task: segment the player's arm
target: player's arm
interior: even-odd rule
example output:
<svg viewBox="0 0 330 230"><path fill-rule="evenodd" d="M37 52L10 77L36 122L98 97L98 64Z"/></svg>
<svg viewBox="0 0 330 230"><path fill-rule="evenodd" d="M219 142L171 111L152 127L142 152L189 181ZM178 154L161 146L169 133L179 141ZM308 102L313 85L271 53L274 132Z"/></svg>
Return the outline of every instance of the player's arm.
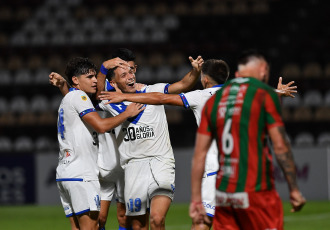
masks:
<svg viewBox="0 0 330 230"><path fill-rule="evenodd" d="M69 92L69 88L68 84L64 78L59 74L55 72L52 72L49 76L49 83L54 86L58 87L63 96L64 96Z"/></svg>
<svg viewBox="0 0 330 230"><path fill-rule="evenodd" d="M290 145L288 141L287 135L283 126L275 127L269 129L269 135L272 141L274 150L275 156L279 165L283 172L289 187L290 195L290 200L292 207L291 212L299 211L304 205L306 201L302 195L298 187L296 179L296 169Z"/></svg>
<svg viewBox="0 0 330 230"><path fill-rule="evenodd" d="M195 59L194 59L191 57L189 57L189 59L192 65L193 69L183 77L183 79L170 85L168 89L168 92L174 94L176 94L189 91L190 90L194 87L197 82L199 78L204 61L201 56L199 56Z"/></svg>
<svg viewBox="0 0 330 230"><path fill-rule="evenodd" d="M114 103L118 103L124 101L128 101L146 104L161 105L169 105L184 106L183 102L181 98L178 94L165 94L156 92L148 93L128 93L108 92L102 91L100 96L99 97L100 100L107 100L109 101L105 104Z"/></svg>
<svg viewBox="0 0 330 230"><path fill-rule="evenodd" d="M293 81L292 81L287 84L282 84L282 77L279 77L278 85L277 86L276 93L280 96L289 96L293 98L296 97L292 94L294 93L297 93L297 86L290 86L295 82Z"/></svg>
<svg viewBox="0 0 330 230"><path fill-rule="evenodd" d="M97 88L96 97L99 96L101 91L104 91L105 87L106 74L110 68L114 68L118 66L128 66L127 62L117 57L117 58L110 59L102 63L100 70L97 75Z"/></svg>
<svg viewBox="0 0 330 230"><path fill-rule="evenodd" d="M131 103L126 109L124 112L116 116L108 118L104 118L104 119L99 116L97 112L92 112L87 114L82 117L82 119L92 127L95 131L99 133L103 133L107 131L116 127L122 123L127 119L135 116L142 111L145 107L144 108L142 104L135 103Z"/></svg>
<svg viewBox="0 0 330 230"><path fill-rule="evenodd" d="M192 161L191 178L191 201L189 210L189 214L192 219L194 224L200 224L198 223L208 222L205 210L202 203L201 192L201 184L204 171L206 155L212 141L212 137L208 135L200 133L197 133L196 140L195 149Z"/></svg>

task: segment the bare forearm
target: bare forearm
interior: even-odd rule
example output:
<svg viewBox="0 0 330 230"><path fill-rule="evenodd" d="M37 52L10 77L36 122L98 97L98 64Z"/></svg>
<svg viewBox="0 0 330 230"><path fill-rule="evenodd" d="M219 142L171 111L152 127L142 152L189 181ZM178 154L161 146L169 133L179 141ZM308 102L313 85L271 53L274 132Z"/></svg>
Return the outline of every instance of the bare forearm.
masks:
<svg viewBox="0 0 330 230"><path fill-rule="evenodd" d="M59 88L61 93L64 97L69 91L69 88L67 83L66 82L60 87Z"/></svg>
<svg viewBox="0 0 330 230"><path fill-rule="evenodd" d="M184 106L184 105L179 95L167 94L166 94L154 92L153 93L129 94L123 94L125 99L125 100L139 103L157 105L169 105Z"/></svg>
<svg viewBox="0 0 330 230"><path fill-rule="evenodd" d="M298 189L297 181L296 180L296 170L293 158L293 155L291 151L289 151L284 153L278 154L274 153L276 154L277 161L283 172L288 184L290 192L291 191L295 189Z"/></svg>
<svg viewBox="0 0 330 230"><path fill-rule="evenodd" d="M280 133L280 137L282 141L282 144L278 145L274 145L274 150L277 161L283 172L288 184L290 191L294 189L298 189L298 186L296 180L296 169L293 157L293 153L292 153L290 144L287 137L285 130L283 127L278 127L278 132Z"/></svg>
<svg viewBox="0 0 330 230"><path fill-rule="evenodd" d="M104 73L99 72L97 76L97 86L96 97L97 99L100 94L100 92L105 90L105 83L106 75L102 74Z"/></svg>
<svg viewBox="0 0 330 230"><path fill-rule="evenodd" d="M169 93L174 94L185 92L189 91L190 90L194 87L197 82L199 78L200 72L195 69L193 69L188 73L186 74L182 80L171 85L170 85L169 89Z"/></svg>
<svg viewBox="0 0 330 230"><path fill-rule="evenodd" d="M197 159L194 156L192 164L191 177L191 201L198 202L202 201L201 200L201 183L204 171L204 164L201 164L199 159Z"/></svg>
<svg viewBox="0 0 330 230"><path fill-rule="evenodd" d="M130 117L128 113L126 111L116 116L108 118L102 119L102 122L100 123L100 127L99 127L101 132L99 133L103 133L107 131L117 127L119 125L125 121Z"/></svg>

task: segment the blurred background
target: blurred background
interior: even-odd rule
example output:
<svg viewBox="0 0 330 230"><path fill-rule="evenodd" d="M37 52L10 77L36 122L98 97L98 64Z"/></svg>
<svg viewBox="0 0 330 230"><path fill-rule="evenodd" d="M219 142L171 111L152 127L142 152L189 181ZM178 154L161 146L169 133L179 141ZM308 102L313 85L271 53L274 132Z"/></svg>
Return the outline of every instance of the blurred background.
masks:
<svg viewBox="0 0 330 230"><path fill-rule="evenodd" d="M164 82L172 83L182 78L191 68L188 56L196 57L200 54L205 60L210 58L223 59L230 65L232 78L236 69L236 58L244 49L256 48L266 53L271 61L271 86L276 87L279 75L283 77L284 84L294 79L299 91L295 98L283 98L283 116L297 160L298 178L310 199L329 199L330 156L327 147L330 141L330 2L318 0L291 1L281 0L191 0L148 1L66 0L1 0L0 5L0 153L0 204L16 204L35 203L39 204L56 203L60 205L55 183L55 170L58 155L57 132L57 110L62 97L58 90L48 84L48 74L53 71L63 74L68 60L75 56L90 57L99 68L114 49L122 47L131 49L137 56L137 82L149 84ZM178 164L177 181L184 180L188 183L190 164L196 129L195 119L191 111L180 108L166 106L167 115L172 143ZM184 190L178 189L178 200L185 201L189 199L186 184ZM277 183L283 183L283 198L287 192L283 178L277 169L275 170ZM196 88L202 88L199 83ZM317 192L312 190L318 188Z"/></svg>

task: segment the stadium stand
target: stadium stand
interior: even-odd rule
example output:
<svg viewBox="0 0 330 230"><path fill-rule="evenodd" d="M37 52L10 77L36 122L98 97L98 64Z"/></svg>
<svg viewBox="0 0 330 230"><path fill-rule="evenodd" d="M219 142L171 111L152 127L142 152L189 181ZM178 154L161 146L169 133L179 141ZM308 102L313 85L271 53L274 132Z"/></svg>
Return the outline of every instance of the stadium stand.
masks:
<svg viewBox="0 0 330 230"><path fill-rule="evenodd" d="M138 66L137 81L149 84L160 82L174 82L190 70L189 56L202 55L204 59L213 58L222 58L230 64L232 78L236 69L236 57L244 48L259 48L267 54L271 61L271 85L276 87L278 76L282 76L284 82L294 80L299 92L295 98L282 98L283 115L294 144L301 143L296 141L299 133L308 131L315 140L329 127L330 93L330 56L324 52L329 46L330 33L325 29L330 24L327 18L329 3L325 1L306 0L297 5L294 1L274 0L234 0L218 1L214 0L200 1L151 1L61 0L33 0L29 1L17 0L3 0L0 4L0 46L2 53L0 60L0 126L0 135L13 144L0 148L0 152L11 149L16 151L38 149L45 149L47 141L56 142L56 125L57 109L62 97L57 89L48 85L48 75L52 70L63 74L66 62L73 56L88 56L99 66L109 55L114 48L127 47L136 53ZM168 107L169 126L174 147L191 146L195 137L182 139L183 135L190 137L195 130L193 115L183 110L173 110ZM314 26L319 24L324 26L316 34ZM24 148L18 144L18 140L22 141ZM308 142L316 145L318 141ZM46 133L47 139L41 138ZM175 131L180 129L184 134ZM19 140L19 136L26 137Z"/></svg>

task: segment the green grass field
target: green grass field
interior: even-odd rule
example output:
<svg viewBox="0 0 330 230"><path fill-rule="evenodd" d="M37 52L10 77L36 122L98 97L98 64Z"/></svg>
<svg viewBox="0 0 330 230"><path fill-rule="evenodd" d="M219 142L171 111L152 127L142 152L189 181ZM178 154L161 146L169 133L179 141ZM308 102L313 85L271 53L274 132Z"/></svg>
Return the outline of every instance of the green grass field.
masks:
<svg viewBox="0 0 330 230"><path fill-rule="evenodd" d="M0 229L5 230L57 230L70 229L69 223L64 214L62 207L58 206L5 206L0 208ZM284 203L285 223L285 230L330 230L330 201L309 201L301 212L297 213L290 213L290 204L286 202ZM188 215L188 204L173 204L170 209L167 218L166 225L166 229L171 230L186 230L190 228L190 219ZM107 230L114 230L118 229L115 217L115 208L111 206L109 220L106 227Z"/></svg>

